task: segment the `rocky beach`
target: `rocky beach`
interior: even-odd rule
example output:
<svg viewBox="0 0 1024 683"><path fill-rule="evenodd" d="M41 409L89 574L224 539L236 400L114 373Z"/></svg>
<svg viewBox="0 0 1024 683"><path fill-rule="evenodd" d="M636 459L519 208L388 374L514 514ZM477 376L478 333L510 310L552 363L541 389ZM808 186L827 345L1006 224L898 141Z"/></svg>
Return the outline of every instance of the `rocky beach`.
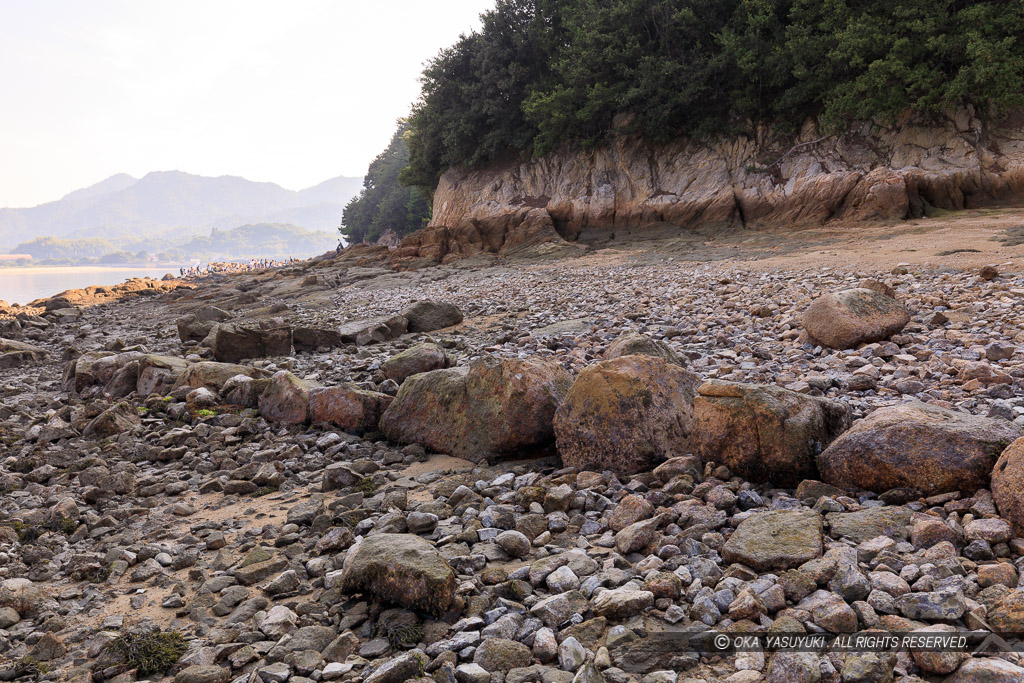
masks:
<svg viewBox="0 0 1024 683"><path fill-rule="evenodd" d="M622 229L577 243L538 232L505 256L483 252L438 264L421 249L358 246L278 270L75 290L1 313L0 338L0 679L124 683L173 677L175 683L298 683L334 681L737 683L999 683L1024 680L1024 657L1003 649L919 650L720 651L684 645L696 634L1024 634L1024 315L1024 210L996 208L947 213L906 223L840 225L795 231Z"/></svg>

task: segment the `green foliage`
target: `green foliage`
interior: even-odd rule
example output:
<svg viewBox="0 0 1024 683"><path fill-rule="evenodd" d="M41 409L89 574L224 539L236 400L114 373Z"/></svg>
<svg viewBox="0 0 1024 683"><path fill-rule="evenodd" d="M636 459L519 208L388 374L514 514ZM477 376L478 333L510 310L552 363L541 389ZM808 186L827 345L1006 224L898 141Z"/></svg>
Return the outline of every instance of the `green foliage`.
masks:
<svg viewBox="0 0 1024 683"><path fill-rule="evenodd" d="M360 492L365 496L371 496L377 490L377 485L372 477L361 477L353 486L353 488Z"/></svg>
<svg viewBox="0 0 1024 683"><path fill-rule="evenodd" d="M12 252L31 254L35 260L50 259L81 258L95 258L116 251L116 245L107 239L99 238L65 239L53 237L41 237L19 244Z"/></svg>
<svg viewBox="0 0 1024 683"><path fill-rule="evenodd" d="M423 194L415 188L403 186L399 181L399 173L409 162L409 151L406 141L407 125L401 120L399 126L386 149L371 162L360 194L349 201L344 210L341 231L349 243L375 241L390 230L400 237L424 226L429 218L430 206Z"/></svg>
<svg viewBox="0 0 1024 683"><path fill-rule="evenodd" d="M400 623L387 626L383 631L383 635L388 641L392 648L396 650L414 647L417 644L424 638L424 627L417 621L413 623Z"/></svg>
<svg viewBox="0 0 1024 683"><path fill-rule="evenodd" d="M19 520L14 520L10 525L17 535L20 543L25 544L31 544L46 532L45 530L33 525L25 523Z"/></svg>
<svg viewBox="0 0 1024 683"><path fill-rule="evenodd" d="M188 647L182 635L175 631L155 631L147 633L126 633L106 645L121 656L123 662L135 669L138 675L143 676L164 672L176 663Z"/></svg>
<svg viewBox="0 0 1024 683"><path fill-rule="evenodd" d="M23 656L15 662L14 669L14 678L20 678L26 676L36 681L39 677L46 675L49 671L48 665L31 656Z"/></svg>
<svg viewBox="0 0 1024 683"><path fill-rule="evenodd" d="M987 0L498 0L495 9L483 15L483 27L441 52L425 68L421 97L409 119L409 163L401 179L431 192L443 170L451 166L471 167L527 153L544 154L568 142L599 145L616 129L639 134L655 144L677 136L750 131L767 122L792 131L815 116L834 129L850 121L874 118L889 122L904 112L938 116L970 103L985 115L1024 105L1024 4Z"/></svg>

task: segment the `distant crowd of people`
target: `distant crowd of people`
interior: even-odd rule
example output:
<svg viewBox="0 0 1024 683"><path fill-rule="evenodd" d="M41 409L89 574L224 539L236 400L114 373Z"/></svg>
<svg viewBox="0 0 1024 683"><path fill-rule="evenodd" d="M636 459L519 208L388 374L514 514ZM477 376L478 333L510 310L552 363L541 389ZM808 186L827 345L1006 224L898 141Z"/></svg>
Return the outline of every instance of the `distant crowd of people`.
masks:
<svg viewBox="0 0 1024 683"><path fill-rule="evenodd" d="M197 277L217 273L228 273L249 272L287 266L297 263L299 259L291 258L285 260L263 259L253 259L241 262L227 262L211 263L204 266L200 265L180 268L180 277Z"/></svg>

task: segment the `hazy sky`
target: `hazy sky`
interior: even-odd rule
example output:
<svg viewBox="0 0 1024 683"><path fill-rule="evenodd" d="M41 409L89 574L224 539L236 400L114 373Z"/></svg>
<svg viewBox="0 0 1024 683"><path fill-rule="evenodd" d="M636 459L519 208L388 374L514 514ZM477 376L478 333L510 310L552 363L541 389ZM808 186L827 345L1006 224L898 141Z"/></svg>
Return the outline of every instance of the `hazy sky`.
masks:
<svg viewBox="0 0 1024 683"><path fill-rule="evenodd" d="M393 132L395 119L406 115L419 90L417 81L423 62L479 24L478 15L493 6L495 0L243 0L0 0L0 206L20 207L39 204L122 171L138 177L152 170L180 170L203 175L238 175L298 190L338 175L362 176L373 157L384 149Z"/></svg>

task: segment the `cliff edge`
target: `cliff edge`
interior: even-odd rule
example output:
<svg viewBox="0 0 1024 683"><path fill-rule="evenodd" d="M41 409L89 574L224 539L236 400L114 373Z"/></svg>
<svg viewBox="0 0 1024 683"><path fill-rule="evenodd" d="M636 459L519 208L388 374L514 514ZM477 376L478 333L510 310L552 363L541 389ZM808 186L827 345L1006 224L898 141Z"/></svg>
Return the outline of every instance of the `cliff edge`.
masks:
<svg viewBox="0 0 1024 683"><path fill-rule="evenodd" d="M448 261L483 252L506 254L536 243L580 239L589 230L668 224L684 229L716 225L753 228L813 226L835 221L849 222L902 220L925 216L935 209L958 210L1011 199L1024 193L1024 111L986 124L970 110L964 110L944 121L928 122L910 118L891 126L862 122L841 135L822 135L812 123L785 144L767 144L749 136L698 141L683 139L654 148L635 136L618 136L606 148L569 150L519 163L497 163L475 170L449 169L442 176L434 196L433 217L428 227L407 236L394 254L399 258Z"/></svg>

